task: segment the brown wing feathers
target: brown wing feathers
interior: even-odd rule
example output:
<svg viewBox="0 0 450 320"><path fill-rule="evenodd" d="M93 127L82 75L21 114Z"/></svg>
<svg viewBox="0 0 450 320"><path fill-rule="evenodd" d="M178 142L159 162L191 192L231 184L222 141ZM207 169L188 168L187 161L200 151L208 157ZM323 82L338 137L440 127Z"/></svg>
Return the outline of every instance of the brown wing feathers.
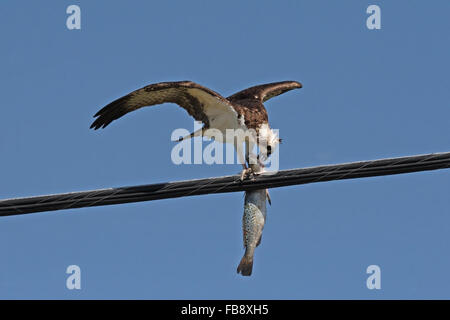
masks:
<svg viewBox="0 0 450 320"><path fill-rule="evenodd" d="M302 84L296 81L285 81L281 82L278 82L260 85L254 86L238 92L227 98L228 100L232 101L249 99L253 99L258 100L261 102L265 102L271 98L293 89L302 88Z"/></svg>
<svg viewBox="0 0 450 320"><path fill-rule="evenodd" d="M110 103L95 114L96 120L92 123L91 128L95 129L104 128L113 121L128 113L145 106L150 106L168 102L175 103L184 108L195 120L203 122L209 128L209 121L204 109L203 103L209 103L215 99L221 100L222 106L227 106L228 109L220 109L224 112L234 108L229 102L235 102L234 109L238 111L241 104L245 110L238 113L253 113L252 109L256 108L265 110L262 103L273 97L281 94L290 90L303 87L300 83L295 81L287 81L265 84L251 87L234 94L226 99L217 93L205 87L190 81L180 81L178 82L165 82L149 85L133 92ZM247 118L251 119L251 114L247 114ZM205 100L205 92L209 98Z"/></svg>
<svg viewBox="0 0 450 320"><path fill-rule="evenodd" d="M98 118L92 123L91 128L95 129L104 128L115 120L130 112L145 106L150 106L168 102L175 103L186 109L187 112L198 121L202 121L206 125L208 125L208 118L203 111L202 104L197 97L189 93L187 89L193 88L202 90L210 95L215 96L220 99L226 100L213 91L209 89L190 81L183 81L179 82L168 82L153 84L134 91L129 94L114 101L103 108L93 116Z"/></svg>

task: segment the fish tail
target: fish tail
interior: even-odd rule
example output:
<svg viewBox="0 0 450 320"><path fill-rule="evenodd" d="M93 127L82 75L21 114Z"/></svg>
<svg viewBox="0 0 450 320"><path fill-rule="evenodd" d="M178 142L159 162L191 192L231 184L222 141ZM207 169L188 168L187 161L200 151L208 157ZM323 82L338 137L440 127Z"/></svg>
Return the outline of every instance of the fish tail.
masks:
<svg viewBox="0 0 450 320"><path fill-rule="evenodd" d="M237 273L241 273L244 276L249 276L252 274L253 262L253 257L248 257L245 255L244 255L240 262L239 266L237 268Z"/></svg>

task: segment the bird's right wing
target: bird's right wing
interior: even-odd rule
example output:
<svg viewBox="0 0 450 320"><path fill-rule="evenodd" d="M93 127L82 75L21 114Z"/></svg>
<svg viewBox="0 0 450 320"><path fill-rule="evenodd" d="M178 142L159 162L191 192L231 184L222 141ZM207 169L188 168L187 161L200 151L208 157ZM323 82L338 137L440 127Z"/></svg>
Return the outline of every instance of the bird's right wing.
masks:
<svg viewBox="0 0 450 320"><path fill-rule="evenodd" d="M145 106L151 106L168 102L177 104L183 108L196 120L203 122L208 128L210 118L219 115L228 114L231 116L237 116L236 112L228 100L217 93L205 87L191 81L182 81L178 82L165 82L148 85L110 103L95 114L96 120L92 123L91 128L95 129L104 128L113 121L128 113Z"/></svg>
<svg viewBox="0 0 450 320"><path fill-rule="evenodd" d="M273 97L277 96L293 89L302 88L302 84L296 81L284 81L278 82L254 86L238 92L227 98L228 100L233 101L251 99L258 100L263 103Z"/></svg>

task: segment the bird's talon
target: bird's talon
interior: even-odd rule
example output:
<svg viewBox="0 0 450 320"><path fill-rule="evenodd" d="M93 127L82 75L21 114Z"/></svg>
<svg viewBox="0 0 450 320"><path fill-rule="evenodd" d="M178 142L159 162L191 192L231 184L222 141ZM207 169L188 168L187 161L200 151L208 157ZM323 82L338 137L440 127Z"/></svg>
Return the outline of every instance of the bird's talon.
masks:
<svg viewBox="0 0 450 320"><path fill-rule="evenodd" d="M247 168L243 169L241 173L240 180L242 181L253 176L254 176L254 172L253 172L252 168Z"/></svg>

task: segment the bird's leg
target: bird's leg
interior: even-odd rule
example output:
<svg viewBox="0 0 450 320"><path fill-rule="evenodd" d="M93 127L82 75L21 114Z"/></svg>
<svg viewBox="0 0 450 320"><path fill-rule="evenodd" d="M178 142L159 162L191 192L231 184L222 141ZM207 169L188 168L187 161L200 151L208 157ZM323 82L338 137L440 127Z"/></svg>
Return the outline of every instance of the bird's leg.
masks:
<svg viewBox="0 0 450 320"><path fill-rule="evenodd" d="M252 175L253 175L254 172L253 167L250 161L250 148L249 143L247 140L245 143L245 159L242 164L243 166L243 171L242 169L240 180L242 181L246 178ZM247 168L247 164L248 162L249 166Z"/></svg>
<svg viewBox="0 0 450 320"><path fill-rule="evenodd" d="M251 151L250 141L246 141L245 146L245 160L242 164L243 168L240 179L242 181L248 176L250 175L255 176L253 175L261 174L264 170L265 165L263 163L260 159L259 155L254 155ZM271 205L271 200L270 195L268 189L266 189L266 195L269 205ZM247 168L247 162L249 166ZM256 157L256 162L255 160Z"/></svg>
<svg viewBox="0 0 450 320"><path fill-rule="evenodd" d="M260 155L257 155L256 160L257 158L256 162L259 170L257 170L259 174L260 173L263 172L265 167L265 165L261 160L261 159Z"/></svg>

